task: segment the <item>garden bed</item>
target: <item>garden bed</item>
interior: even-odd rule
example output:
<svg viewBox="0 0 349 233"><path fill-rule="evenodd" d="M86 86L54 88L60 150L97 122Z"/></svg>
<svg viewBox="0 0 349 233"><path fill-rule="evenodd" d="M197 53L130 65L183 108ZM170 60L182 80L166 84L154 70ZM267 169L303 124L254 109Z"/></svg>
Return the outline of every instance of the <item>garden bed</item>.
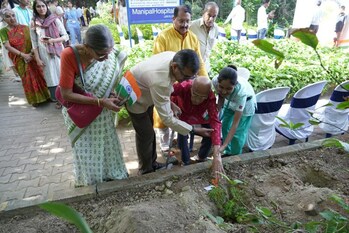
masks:
<svg viewBox="0 0 349 233"><path fill-rule="evenodd" d="M304 223L322 219L319 213L330 208L335 210L346 216L343 209L328 199L332 194L336 194L348 201L349 195L349 156L338 149L320 149L293 153L280 156L254 160L243 162L229 163L225 165L227 176L232 179L239 179L245 183L241 186L249 213L255 213L256 207L265 207L273 211L273 215L283 223L290 225L297 221ZM212 216L218 216L218 211L216 207L210 200L204 188L209 185L210 176L209 172L194 172L190 175L172 176L169 180L159 183L150 183L146 176L142 176L147 185L138 185L124 190L69 204L83 214L94 232L247 232L249 224L232 224L227 221L219 227ZM0 219L0 232L78 232L75 227L47 213L33 210L30 214L25 214ZM287 232L284 228L266 222L255 226L260 232Z"/></svg>

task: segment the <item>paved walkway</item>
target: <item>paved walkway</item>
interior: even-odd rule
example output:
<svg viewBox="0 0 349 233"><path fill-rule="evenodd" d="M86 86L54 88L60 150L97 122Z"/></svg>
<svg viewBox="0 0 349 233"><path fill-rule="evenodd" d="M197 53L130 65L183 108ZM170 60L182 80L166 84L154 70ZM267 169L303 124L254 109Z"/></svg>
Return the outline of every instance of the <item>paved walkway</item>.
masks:
<svg viewBox="0 0 349 233"><path fill-rule="evenodd" d="M45 103L36 108L28 105L25 99L21 83L14 81L12 72L8 72L0 76L0 188L0 212L43 202L49 200L55 200L57 193L63 194L70 197L81 193L84 188L74 188L74 183L72 159L72 149L66 135L66 130L60 110L55 109L55 103ZM130 126L119 126L117 129L121 140L124 153L125 162L131 176L135 175L137 171L138 162L135 149L134 138L134 129ZM275 146L278 147L287 145L287 141L278 135ZM319 136L314 136L311 140L319 138Z"/></svg>

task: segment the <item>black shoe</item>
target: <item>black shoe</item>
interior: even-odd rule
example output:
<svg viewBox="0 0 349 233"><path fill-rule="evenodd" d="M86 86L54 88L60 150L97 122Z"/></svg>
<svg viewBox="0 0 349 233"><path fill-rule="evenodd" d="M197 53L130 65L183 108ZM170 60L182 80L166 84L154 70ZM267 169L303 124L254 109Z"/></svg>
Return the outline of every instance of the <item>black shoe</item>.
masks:
<svg viewBox="0 0 349 233"><path fill-rule="evenodd" d="M153 165L153 169L154 171L164 168L166 165L163 163L155 162Z"/></svg>

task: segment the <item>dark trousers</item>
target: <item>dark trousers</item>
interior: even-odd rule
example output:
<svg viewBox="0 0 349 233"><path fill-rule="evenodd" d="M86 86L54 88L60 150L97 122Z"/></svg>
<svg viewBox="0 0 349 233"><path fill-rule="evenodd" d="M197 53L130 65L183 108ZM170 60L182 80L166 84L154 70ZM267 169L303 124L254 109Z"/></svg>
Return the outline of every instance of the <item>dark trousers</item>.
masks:
<svg viewBox="0 0 349 233"><path fill-rule="evenodd" d="M136 146L137 154L139 162L139 169L142 174L154 171L153 166L156 162L157 157L156 148L156 141L155 132L153 126L153 106L150 106L145 113L137 114L129 112L130 117L134 128L136 133Z"/></svg>
<svg viewBox="0 0 349 233"><path fill-rule="evenodd" d="M178 146L181 151L182 161L185 165L188 165L190 161L190 153L188 143L188 135L184 135L178 134ZM207 158L211 148L212 143L211 141L211 137L203 137L201 141L201 145L199 150L198 155L200 159L205 159ZM201 126L205 128L210 128L210 125L208 124L202 124Z"/></svg>

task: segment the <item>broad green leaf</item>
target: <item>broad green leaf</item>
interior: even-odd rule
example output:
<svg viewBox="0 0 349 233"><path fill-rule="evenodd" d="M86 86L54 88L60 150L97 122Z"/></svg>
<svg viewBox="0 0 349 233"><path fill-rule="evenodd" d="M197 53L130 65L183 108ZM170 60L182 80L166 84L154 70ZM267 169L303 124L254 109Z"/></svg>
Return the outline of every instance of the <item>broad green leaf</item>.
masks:
<svg viewBox="0 0 349 233"><path fill-rule="evenodd" d="M338 109L345 110L343 109L348 109L349 107L349 101L345 101L340 103L339 103L336 108Z"/></svg>
<svg viewBox="0 0 349 233"><path fill-rule="evenodd" d="M344 200L340 197L334 194L329 198L332 200L342 207L345 211L349 213L349 205L346 204Z"/></svg>
<svg viewBox="0 0 349 233"><path fill-rule="evenodd" d="M284 58L284 54L281 52L275 49L274 48L274 44L271 43L266 40L261 39L257 39L257 40L252 41L253 44L260 49L266 52L275 56L276 56L275 64L274 65L276 69L280 66Z"/></svg>
<svg viewBox="0 0 349 233"><path fill-rule="evenodd" d="M272 215L272 211L269 209L265 207L256 207L256 208L260 213L266 217L271 217Z"/></svg>
<svg viewBox="0 0 349 233"><path fill-rule="evenodd" d="M331 138L327 139L322 143L323 146L328 147L334 147L342 149L349 153L349 144L345 142L343 142L337 139Z"/></svg>
<svg viewBox="0 0 349 233"><path fill-rule="evenodd" d="M314 233L318 232L318 230L321 224L320 222L309 222L305 224L305 230L310 233Z"/></svg>
<svg viewBox="0 0 349 233"><path fill-rule="evenodd" d="M321 122L317 120L309 120L309 123L312 125L319 125Z"/></svg>
<svg viewBox="0 0 349 233"><path fill-rule="evenodd" d="M318 44L318 39L316 35L308 30L310 29L305 28L301 28L303 29L297 29L292 32L291 35L301 40L301 42L311 47L312 47L315 51Z"/></svg>
<svg viewBox="0 0 349 233"><path fill-rule="evenodd" d="M320 212L320 215L328 221L331 221L335 219L335 215L332 211L326 210L322 212Z"/></svg>
<svg viewBox="0 0 349 233"><path fill-rule="evenodd" d="M47 211L56 216L66 220L78 227L79 229L82 233L92 233L92 231L85 220L80 213L75 210L72 208L62 203L47 202L47 203L40 204L39 207Z"/></svg>

